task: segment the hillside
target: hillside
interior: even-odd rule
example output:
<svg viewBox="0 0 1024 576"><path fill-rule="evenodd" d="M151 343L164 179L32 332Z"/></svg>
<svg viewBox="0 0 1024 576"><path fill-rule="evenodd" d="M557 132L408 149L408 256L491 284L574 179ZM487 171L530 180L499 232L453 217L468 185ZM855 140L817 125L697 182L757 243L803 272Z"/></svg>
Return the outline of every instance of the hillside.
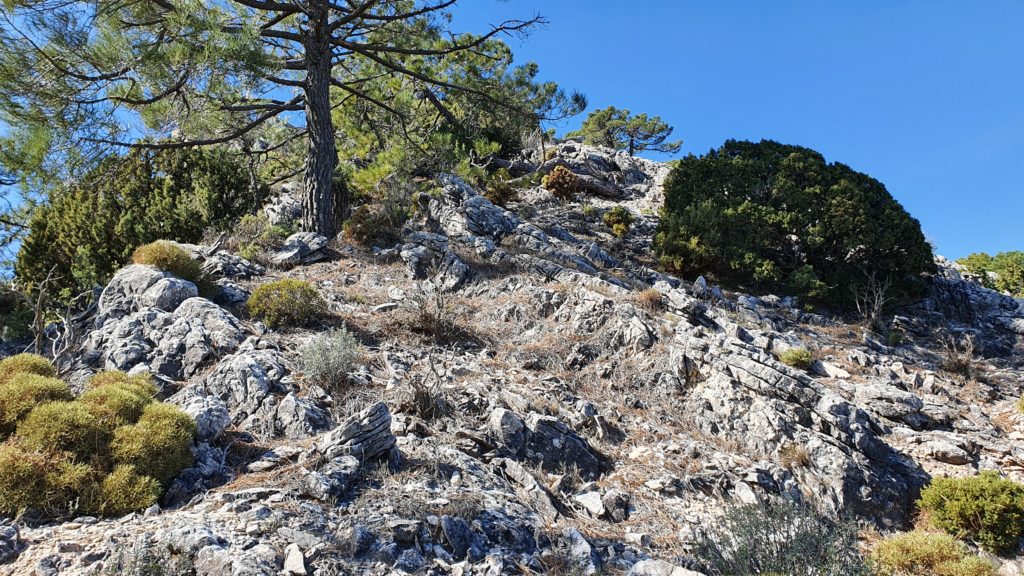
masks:
<svg viewBox="0 0 1024 576"><path fill-rule="evenodd" d="M102 368L156 374L163 396L197 420L196 464L176 478L160 506L121 518L4 524L0 532L0 574L582 574L693 575L695 547L730 506L784 496L860 521L864 539L913 527L917 495L934 476L971 476L988 469L1024 482L1024 416L1017 407L1024 388L1024 302L983 287L941 257L926 299L899 312L894 321L903 339L884 341L865 327L807 311L786 294L758 296L727 291L701 277L692 283L659 271L651 249L668 166L567 140L546 163L537 153L521 161L545 171L563 165L582 179L587 203L557 200L541 186L526 186L506 210L454 176L439 177L437 193L423 196L398 245L368 248L308 233L295 233L265 268L214 245L183 245L219 278L220 296L208 301L194 284L148 266L130 265L114 275L93 309L79 317L60 362L74 389ZM329 313L307 328L272 329L249 316L244 303L255 287L283 277L310 281L328 302ZM361 343L361 357L347 380L324 388L302 373L301 350L317 336L343 326ZM264 209L273 221L296 217L298 185L290 184ZM601 219L616 205L628 207L637 219L621 239ZM1005 575L1024 572L1024 558L990 556ZM799 348L813 355L806 369L789 366L778 358ZM949 360L967 344L966 333L977 351L957 373Z"/></svg>

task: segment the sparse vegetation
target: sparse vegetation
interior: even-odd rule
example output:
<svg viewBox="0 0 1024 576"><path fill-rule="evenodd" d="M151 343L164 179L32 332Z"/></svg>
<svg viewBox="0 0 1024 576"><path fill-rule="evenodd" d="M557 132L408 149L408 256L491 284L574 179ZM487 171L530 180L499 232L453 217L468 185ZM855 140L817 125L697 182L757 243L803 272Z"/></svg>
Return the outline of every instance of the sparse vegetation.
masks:
<svg viewBox="0 0 1024 576"><path fill-rule="evenodd" d="M696 555L703 565L704 572L713 576L760 574L814 574L820 576L865 576L869 573L856 545L858 529L855 523L831 520L817 513L812 508L773 498L761 504L735 506L727 510L722 521L709 525L709 531L698 544Z"/></svg>
<svg viewBox="0 0 1024 576"><path fill-rule="evenodd" d="M296 279L284 279L261 284L254 289L247 303L248 309L253 316L262 320L271 328L306 326L310 321L326 313L327 306L319 292L311 283Z"/></svg>
<svg viewBox="0 0 1024 576"><path fill-rule="evenodd" d="M553 194L557 199L568 201L574 199L579 187L579 179L572 171L565 167L560 165L555 167L549 174L545 175L542 181L542 186Z"/></svg>
<svg viewBox="0 0 1024 576"><path fill-rule="evenodd" d="M614 207L604 214L602 219L605 225L611 228L614 235L621 238L627 235L635 218L628 208L620 205Z"/></svg>
<svg viewBox="0 0 1024 576"><path fill-rule="evenodd" d="M289 226L271 224L266 214L261 211L256 214L248 214L242 217L234 228L226 245L227 249L236 252L242 257L250 261L265 265L270 264L266 256L270 252L282 246L293 231Z"/></svg>
<svg viewBox="0 0 1024 576"><path fill-rule="evenodd" d="M794 442L783 445L779 450L779 462L786 468L792 470L796 468L803 468L808 466L811 461L810 454L806 446Z"/></svg>
<svg viewBox="0 0 1024 576"><path fill-rule="evenodd" d="M974 355L975 343L973 335L952 335L942 336L941 340L945 353L945 357L942 364L942 369L967 379L973 378L975 371Z"/></svg>
<svg viewBox="0 0 1024 576"><path fill-rule="evenodd" d="M344 225L345 236L358 243L369 246L377 245L390 247L399 242L401 238L401 229L408 217L407 213L400 205L392 203L382 203L378 204L363 204L355 208Z"/></svg>
<svg viewBox="0 0 1024 576"><path fill-rule="evenodd" d="M634 300L643 308L649 311L656 312L664 309L664 298L662 294L659 290L653 288L649 288L638 292L634 296Z"/></svg>
<svg viewBox="0 0 1024 576"><path fill-rule="evenodd" d="M869 555L872 566L877 576L991 576L995 574L995 565L975 555L961 542L946 534L922 531L918 530L888 537L874 544Z"/></svg>
<svg viewBox="0 0 1024 576"><path fill-rule="evenodd" d="M804 370L810 369L814 361L813 355L807 348L801 347L793 347L782 352L779 356L779 360L786 365Z"/></svg>
<svg viewBox="0 0 1024 576"><path fill-rule="evenodd" d="M344 327L316 337L303 348L301 355L301 364L303 372L306 378L330 391L341 391L347 386L348 375L356 366L361 356L361 349L358 342Z"/></svg>
<svg viewBox="0 0 1024 576"><path fill-rule="evenodd" d="M500 168L490 175L484 185L484 190L483 195L494 204L501 206L505 206L512 202L516 201L518 197L518 189L508 181L513 179L508 170L504 168Z"/></svg>
<svg viewBox="0 0 1024 576"><path fill-rule="evenodd" d="M1000 477L998 471L986 470L973 477L959 478L940 477L934 479L921 493L918 506L935 526L956 537L969 539L986 549L996 553L1010 553L1016 549L1018 541L1024 534L1024 485Z"/></svg>

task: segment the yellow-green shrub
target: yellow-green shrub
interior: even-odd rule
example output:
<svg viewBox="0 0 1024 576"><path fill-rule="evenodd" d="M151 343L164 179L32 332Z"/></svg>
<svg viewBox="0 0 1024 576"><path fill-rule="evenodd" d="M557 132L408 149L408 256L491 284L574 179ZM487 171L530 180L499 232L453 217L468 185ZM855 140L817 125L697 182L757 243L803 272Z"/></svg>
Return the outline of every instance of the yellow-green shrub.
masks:
<svg viewBox="0 0 1024 576"><path fill-rule="evenodd" d="M518 196L518 190L509 181L513 179L510 173L506 168L500 168L488 177L484 189L483 196L495 204L501 206L506 206L507 204L516 200Z"/></svg>
<svg viewBox="0 0 1024 576"><path fill-rule="evenodd" d="M885 538L873 546L869 557L878 576L991 576L995 574L994 566L971 552L963 543L946 534L920 531L914 531Z"/></svg>
<svg viewBox="0 0 1024 576"><path fill-rule="evenodd" d="M79 402L58 401L45 403L37 406L17 425L16 435L27 448L43 452L54 451L65 451L75 454L80 461L87 461L93 456L105 452L110 440L110 429L106 426L83 404Z"/></svg>
<svg viewBox="0 0 1024 576"><path fill-rule="evenodd" d="M247 303L250 313L263 321L271 328L286 326L297 327L306 325L309 321L325 312L326 304L315 287L308 282L295 279L283 279L261 285L254 289Z"/></svg>
<svg viewBox="0 0 1024 576"><path fill-rule="evenodd" d="M974 477L960 478L936 478L923 490L917 503L920 509L928 513L930 520L939 528L958 538L969 538L988 550L998 553L1009 553L1016 549L1018 541L1024 534L1024 485L1000 477L998 472L987 470Z"/></svg>
<svg viewBox="0 0 1024 576"><path fill-rule="evenodd" d="M31 412L34 407L42 403L53 401L71 401L74 397L69 387L61 380L29 372L16 373L0 385L0 437L5 437L13 433L18 422Z"/></svg>
<svg viewBox="0 0 1024 576"><path fill-rule="evenodd" d="M557 198L564 200L572 200L579 188L579 178L572 171L565 167L560 165L555 167L552 171L545 176L542 181L542 186L549 191Z"/></svg>
<svg viewBox="0 0 1024 576"><path fill-rule="evenodd" d="M132 256L132 263L150 265L183 279L188 280L198 285L205 280L201 267L201 263L192 257L190 253L173 242L160 240L140 246L135 250Z"/></svg>
<svg viewBox="0 0 1024 576"><path fill-rule="evenodd" d="M814 359L812 353L804 347L797 347L788 349L781 353L779 357L780 361L786 365L805 370L809 368L813 363Z"/></svg>
<svg viewBox="0 0 1024 576"><path fill-rule="evenodd" d="M118 516L145 509L156 503L160 495L161 489L160 485L154 478L138 474L131 465L119 465L108 475L102 481L97 499L92 505L95 513L110 516Z"/></svg>
<svg viewBox="0 0 1024 576"><path fill-rule="evenodd" d="M14 516L28 508L33 508L48 512L62 511L88 484L93 472L86 464L73 464L64 453L45 453L30 449L15 440L0 444L0 514Z"/></svg>
<svg viewBox="0 0 1024 576"><path fill-rule="evenodd" d="M132 376L120 371L100 372L88 381L88 388L78 399L112 429L118 426L134 423L142 415L144 407L155 400L158 390L149 373Z"/></svg>
<svg viewBox="0 0 1024 576"><path fill-rule="evenodd" d="M56 373L53 367L47 359L39 355L27 353L23 353L8 357L0 361L0 383L17 373L30 373L48 377L54 377Z"/></svg>
<svg viewBox="0 0 1024 576"><path fill-rule="evenodd" d="M189 465L193 461L190 448L196 431L195 422L189 416L173 405L161 403L153 403L146 406L139 421L132 425L120 427L115 431L111 451L114 461L119 464L132 465L138 473L151 477L164 484Z"/></svg>
<svg viewBox="0 0 1024 576"><path fill-rule="evenodd" d="M622 237L628 234L630 228L635 219L632 213L629 209L623 206L615 206L603 215L602 219L606 226L611 227L614 235L618 237Z"/></svg>

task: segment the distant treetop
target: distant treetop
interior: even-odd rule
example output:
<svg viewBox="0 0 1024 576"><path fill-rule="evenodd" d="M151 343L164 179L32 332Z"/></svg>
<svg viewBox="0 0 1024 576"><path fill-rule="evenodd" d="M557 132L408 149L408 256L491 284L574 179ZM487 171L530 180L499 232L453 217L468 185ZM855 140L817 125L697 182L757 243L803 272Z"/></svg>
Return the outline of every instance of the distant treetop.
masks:
<svg viewBox="0 0 1024 576"><path fill-rule="evenodd" d="M681 147L682 141L665 142L674 130L658 116L650 117L644 113L632 115L628 109L620 109L610 106L590 113L579 130L569 133L568 137L582 137L586 143L621 150L627 150L630 155L643 151L652 151L672 154L678 152Z"/></svg>

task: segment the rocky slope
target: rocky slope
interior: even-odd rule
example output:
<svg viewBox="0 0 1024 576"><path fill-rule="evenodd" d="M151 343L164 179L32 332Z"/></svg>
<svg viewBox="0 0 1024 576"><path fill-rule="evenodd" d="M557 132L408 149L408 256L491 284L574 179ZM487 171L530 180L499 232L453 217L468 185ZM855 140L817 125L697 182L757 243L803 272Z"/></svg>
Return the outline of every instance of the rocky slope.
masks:
<svg viewBox="0 0 1024 576"><path fill-rule="evenodd" d="M118 272L80 327L66 370L77 384L101 368L153 372L167 397L197 418L197 463L170 488L164 506L124 518L0 526L0 574L482 574L585 573L680 574L691 545L728 502L753 502L773 493L804 499L886 530L907 527L916 491L935 475L967 475L991 468L1024 481L1024 420L1014 406L1024 387L1024 303L983 289L943 260L930 297L895 319L907 341L891 348L863 328L802 311L788 298L726 293L701 279L692 284L656 271L650 249L666 166L568 142L554 159L585 178L587 204L557 202L542 188L525 189L511 211L494 205L454 176L441 179L442 193L425 199L402 244L370 251L300 233L272 258L272 271L211 247L189 247L224 279L215 302L199 296L197 286L146 266L130 266ZM311 280L331 303L331 316L314 329L273 331L247 318L242 303L253 286L279 276ZM317 333L343 324L364 344L364 362L344 386L328 391L303 380L297 351ZM980 353L972 379L942 370L944 354L936 329L973 334ZM619 240L600 221L600 213L616 204L628 205L638 217L629 235ZM797 345L813 350L818 360L808 372L781 364L777 354ZM287 190L267 211L282 219L297 206Z"/></svg>

